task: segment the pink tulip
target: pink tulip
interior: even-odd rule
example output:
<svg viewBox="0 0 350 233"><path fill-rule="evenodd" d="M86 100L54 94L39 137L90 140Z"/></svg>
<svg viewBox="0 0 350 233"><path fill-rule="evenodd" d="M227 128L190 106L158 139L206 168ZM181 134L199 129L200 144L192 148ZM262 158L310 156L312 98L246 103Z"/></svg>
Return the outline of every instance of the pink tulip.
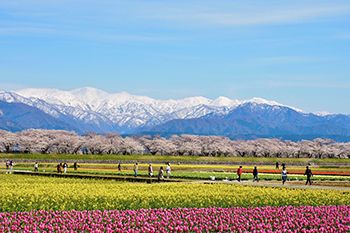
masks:
<svg viewBox="0 0 350 233"><path fill-rule="evenodd" d="M258 233L263 232L303 232L307 233L318 232L334 232L341 233L350 231L350 206L330 206L312 207L308 206L296 207L287 206L287 207L231 208L194 208L119 210L103 211L99 210L93 211L38 211L11 213L0 213L0 233L5 232L109 232L130 232L134 233L143 232L247 232L254 232Z"/></svg>

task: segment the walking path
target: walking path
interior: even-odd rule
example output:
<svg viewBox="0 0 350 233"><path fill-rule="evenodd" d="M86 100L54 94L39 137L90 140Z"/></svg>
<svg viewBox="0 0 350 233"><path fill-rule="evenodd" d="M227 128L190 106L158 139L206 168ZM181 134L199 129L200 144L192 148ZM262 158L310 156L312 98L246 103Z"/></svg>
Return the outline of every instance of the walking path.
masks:
<svg viewBox="0 0 350 233"><path fill-rule="evenodd" d="M158 177L146 177L136 176L138 177L130 176L106 175L88 174L68 173L64 173L42 172L37 172L22 170L14 170L13 169L12 174L21 175L43 176L53 177L70 178L74 178L95 179L114 180L118 181L137 182L155 183L159 182L157 178ZM186 180L176 179L162 179L161 182L183 182Z"/></svg>
<svg viewBox="0 0 350 233"><path fill-rule="evenodd" d="M283 185L280 182L276 181L258 181L260 182L244 181L240 182L236 181L198 181L196 182L210 184L218 183L222 183L239 185L248 186L269 187L283 188L300 189L314 189L331 190L346 191L350 191L350 187L329 186L320 185L319 183L314 183L312 186L303 184L305 183L291 181L287 182Z"/></svg>

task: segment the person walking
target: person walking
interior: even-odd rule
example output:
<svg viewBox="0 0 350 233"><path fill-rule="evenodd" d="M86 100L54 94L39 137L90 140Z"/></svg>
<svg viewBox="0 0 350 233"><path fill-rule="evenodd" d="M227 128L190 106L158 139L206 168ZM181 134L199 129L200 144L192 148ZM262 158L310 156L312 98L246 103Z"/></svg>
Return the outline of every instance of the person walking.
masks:
<svg viewBox="0 0 350 233"><path fill-rule="evenodd" d="M38 172L38 166L39 166L37 161L36 163L35 161L34 168L34 172Z"/></svg>
<svg viewBox="0 0 350 233"><path fill-rule="evenodd" d="M68 164L65 162L63 165L64 172L66 175L67 172Z"/></svg>
<svg viewBox="0 0 350 233"><path fill-rule="evenodd" d="M8 159L5 164L6 166L6 174L9 174L10 165L10 161Z"/></svg>
<svg viewBox="0 0 350 233"><path fill-rule="evenodd" d="M277 161L275 166L277 170L278 168L279 170L279 162Z"/></svg>
<svg viewBox="0 0 350 233"><path fill-rule="evenodd" d="M254 181L258 182L259 180L258 175L258 171L256 165L253 170L253 175L254 179L253 177L253 183Z"/></svg>
<svg viewBox="0 0 350 233"><path fill-rule="evenodd" d="M165 179L164 178L164 176L163 167L161 166L158 173L158 181Z"/></svg>
<svg viewBox="0 0 350 233"><path fill-rule="evenodd" d="M308 176L307 177L307 180L305 185L307 185L309 183L310 186L312 184L311 179L311 178L313 175L311 170L308 165L307 167L306 165L306 169L304 175Z"/></svg>
<svg viewBox="0 0 350 233"><path fill-rule="evenodd" d="M167 179L169 179L171 174L171 170L170 163L168 162L166 167L166 171Z"/></svg>
<svg viewBox="0 0 350 233"><path fill-rule="evenodd" d="M119 162L117 168L119 173L120 171L121 173L121 163Z"/></svg>
<svg viewBox="0 0 350 233"><path fill-rule="evenodd" d="M281 174L282 178L282 184L284 185L287 180L287 171L285 166L284 166Z"/></svg>
<svg viewBox="0 0 350 233"><path fill-rule="evenodd" d="M59 172L61 175L63 172L63 167L62 163L59 163L59 168L58 166Z"/></svg>
<svg viewBox="0 0 350 233"><path fill-rule="evenodd" d="M241 176L243 172L242 166L239 166L238 170L237 168L237 173L238 179L237 177L238 182L241 182Z"/></svg>
<svg viewBox="0 0 350 233"><path fill-rule="evenodd" d="M133 169L134 173L134 176L137 177L138 175L138 165L137 161L134 165Z"/></svg>
<svg viewBox="0 0 350 233"><path fill-rule="evenodd" d="M153 175L153 168L151 164L149 164L148 169L148 173L149 177L152 177Z"/></svg>
<svg viewBox="0 0 350 233"><path fill-rule="evenodd" d="M74 161L73 167L75 172L76 170L77 172L77 170L79 166L76 161L75 163Z"/></svg>
<svg viewBox="0 0 350 233"><path fill-rule="evenodd" d="M14 163L12 160L10 160L9 165L9 169L10 169L9 173L12 174Z"/></svg>

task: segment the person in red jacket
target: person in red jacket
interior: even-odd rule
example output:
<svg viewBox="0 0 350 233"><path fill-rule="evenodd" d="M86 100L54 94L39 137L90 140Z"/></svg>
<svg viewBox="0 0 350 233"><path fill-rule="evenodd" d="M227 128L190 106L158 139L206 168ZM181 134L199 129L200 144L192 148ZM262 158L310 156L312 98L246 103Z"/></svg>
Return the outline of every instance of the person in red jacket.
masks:
<svg viewBox="0 0 350 233"><path fill-rule="evenodd" d="M237 173L238 179L237 179L240 183L241 179L241 176L243 172L242 167L241 165L237 170Z"/></svg>

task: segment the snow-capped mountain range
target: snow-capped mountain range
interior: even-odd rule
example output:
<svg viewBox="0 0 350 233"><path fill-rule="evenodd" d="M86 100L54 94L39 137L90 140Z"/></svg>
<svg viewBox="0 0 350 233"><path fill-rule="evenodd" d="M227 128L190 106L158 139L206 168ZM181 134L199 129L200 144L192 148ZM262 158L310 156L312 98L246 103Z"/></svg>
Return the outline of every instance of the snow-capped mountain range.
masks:
<svg viewBox="0 0 350 233"><path fill-rule="evenodd" d="M176 100L159 100L143 96L132 95L126 92L116 93L110 93L90 87L86 87L68 91L53 89L24 89L13 92L0 91L0 128L14 131L29 128L44 128L73 130L82 133L93 131L100 133L109 132L118 132L122 134L139 133L143 132L164 134L173 133L190 133L223 135L232 137L246 133L253 134L255 126L257 132L262 128L270 135L274 128L278 128L281 133L284 126L291 128L290 124L298 124L303 127L303 122L310 124L317 122L318 126L335 121L335 127L338 131L331 133L346 135L348 128L341 127L338 122L345 123L337 118L338 115L350 120L349 116L341 115L305 113L301 110L278 103L260 98L254 98L250 100L235 100L220 96L216 99L210 99L203 97L192 97ZM274 125L274 117L284 119L279 126ZM301 122L289 122L289 115ZM270 122L264 122L259 119L268 117ZM259 118L255 119L252 118L251 114L258 114ZM252 125L252 129L247 130L247 124ZM266 129L267 125L272 126L271 130ZM29 122L37 122L32 126ZM42 127L40 122L46 122ZM242 109L247 112L241 114ZM349 124L349 136L350 134L350 122ZM300 129L297 126L292 129ZM238 114L241 118L237 119ZM304 126L308 128L309 124ZM260 125L257 125L258 120Z"/></svg>
<svg viewBox="0 0 350 233"><path fill-rule="evenodd" d="M59 112L82 120L96 122L109 120L120 127L132 128L157 125L175 119L187 119L198 118L211 113L220 114L225 114L234 108L244 103L253 103L283 106L275 101L270 101L260 98L256 98L246 101L234 100L224 97L219 97L213 100L203 97L191 97L178 100L158 100L143 96L132 95L125 92L111 94L98 89L87 87L66 91L55 89L25 89L14 92L18 95L12 99L36 107L53 116L57 116Z"/></svg>

